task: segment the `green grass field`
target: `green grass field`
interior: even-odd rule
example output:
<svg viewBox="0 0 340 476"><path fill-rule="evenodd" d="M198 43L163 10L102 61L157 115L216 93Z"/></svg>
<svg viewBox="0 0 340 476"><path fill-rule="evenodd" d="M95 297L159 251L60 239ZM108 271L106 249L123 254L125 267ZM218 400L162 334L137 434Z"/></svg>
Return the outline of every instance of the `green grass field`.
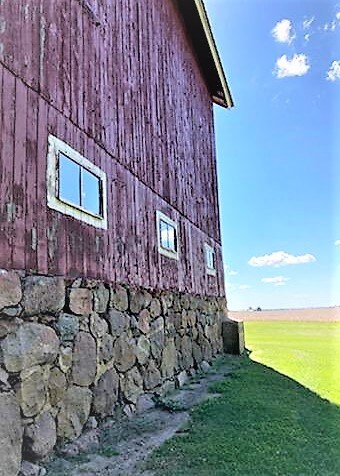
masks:
<svg viewBox="0 0 340 476"><path fill-rule="evenodd" d="M246 347L252 351L251 359L270 367L281 373L290 377L315 392L322 397L340 405L340 322L298 322L277 321L265 322L261 321L255 322L245 322Z"/></svg>
<svg viewBox="0 0 340 476"><path fill-rule="evenodd" d="M224 362L235 367L234 375L215 385L212 390L221 392L221 397L207 402L193 410L190 427L187 432L170 440L154 453L147 466L158 476L340 476L340 407L333 402L340 403L340 374L339 369L340 323L276 322L252 322L245 325L247 346L252 349L251 359L244 357L225 357Z"/></svg>

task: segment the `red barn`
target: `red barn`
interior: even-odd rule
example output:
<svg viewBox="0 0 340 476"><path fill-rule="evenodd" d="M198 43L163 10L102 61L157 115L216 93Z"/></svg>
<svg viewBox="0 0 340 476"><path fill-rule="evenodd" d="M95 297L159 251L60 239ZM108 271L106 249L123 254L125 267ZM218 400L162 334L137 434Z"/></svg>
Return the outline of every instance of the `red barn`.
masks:
<svg viewBox="0 0 340 476"><path fill-rule="evenodd" d="M4 372L18 374L23 396L27 369L39 365L44 371L43 383L33 406L19 397L20 415L38 428L38 420L50 407L58 439L71 439L78 436L86 419L73 429L68 421L70 402L78 399L88 402L83 414L109 415L117 404L134 410L142 393L161 391L182 373L199 366L221 350L221 321L226 313L218 203L213 117L213 102L227 108L233 105L202 0L7 0L0 2L0 296L0 334ZM49 384L53 371L66 386L59 401L53 399ZM68 351L73 358L69 366L59 363ZM36 343L44 343L45 351L37 357ZM30 447L28 453L37 459L43 456ZM130 377L137 383L134 391L127 383ZM105 386L110 388L110 398L100 392ZM6 475L15 474L15 470L6 470Z"/></svg>

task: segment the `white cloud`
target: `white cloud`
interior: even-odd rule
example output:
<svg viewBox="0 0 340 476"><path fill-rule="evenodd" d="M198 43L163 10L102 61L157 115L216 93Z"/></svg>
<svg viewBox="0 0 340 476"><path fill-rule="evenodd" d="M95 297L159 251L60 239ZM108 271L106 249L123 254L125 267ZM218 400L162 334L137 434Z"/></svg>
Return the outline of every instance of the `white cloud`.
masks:
<svg viewBox="0 0 340 476"><path fill-rule="evenodd" d="M339 20L340 20L340 11L336 13L336 19Z"/></svg>
<svg viewBox="0 0 340 476"><path fill-rule="evenodd" d="M303 29L308 29L314 21L315 17L314 16L309 19L304 20L302 25L303 27Z"/></svg>
<svg viewBox="0 0 340 476"><path fill-rule="evenodd" d="M250 285L242 284L243 285L239 285L239 289L241 290L244 289L248 289L252 287Z"/></svg>
<svg viewBox="0 0 340 476"><path fill-rule="evenodd" d="M294 40L296 36L293 29L292 22L288 19L284 19L278 22L277 22L275 26L272 30L272 35L277 42L290 44Z"/></svg>
<svg viewBox="0 0 340 476"><path fill-rule="evenodd" d="M228 275L230 276L234 276L238 274L239 273L233 270L229 270L231 271L228 271Z"/></svg>
<svg viewBox="0 0 340 476"><path fill-rule="evenodd" d="M278 251L262 256L256 257L252 257L248 262L249 265L256 267L270 266L277 267L296 264L302 264L306 263L315 262L316 258L310 254L306 254L298 256L295 256L283 251Z"/></svg>
<svg viewBox="0 0 340 476"><path fill-rule="evenodd" d="M231 269L229 265L227 264L225 264L224 267L224 271L225 275L232 276L234 276L238 274L239 273Z"/></svg>
<svg viewBox="0 0 340 476"><path fill-rule="evenodd" d="M260 280L265 283L272 284L275 286L281 286L285 285L287 281L289 281L290 278L285 277L281 276L275 276L277 277L263 278Z"/></svg>
<svg viewBox="0 0 340 476"><path fill-rule="evenodd" d="M327 73L326 79L331 81L333 82L336 80L340 79L340 61L333 61Z"/></svg>
<svg viewBox="0 0 340 476"><path fill-rule="evenodd" d="M304 37L305 41L309 41L311 35L308 33L309 34L305 34Z"/></svg>
<svg viewBox="0 0 340 476"><path fill-rule="evenodd" d="M335 246L340 246L340 240L336 240L334 243Z"/></svg>
<svg viewBox="0 0 340 476"><path fill-rule="evenodd" d="M283 55L277 59L276 63L276 67L274 72L278 78L301 76L306 75L310 68L308 61L308 57L304 54L295 54L291 59L288 59L286 55Z"/></svg>

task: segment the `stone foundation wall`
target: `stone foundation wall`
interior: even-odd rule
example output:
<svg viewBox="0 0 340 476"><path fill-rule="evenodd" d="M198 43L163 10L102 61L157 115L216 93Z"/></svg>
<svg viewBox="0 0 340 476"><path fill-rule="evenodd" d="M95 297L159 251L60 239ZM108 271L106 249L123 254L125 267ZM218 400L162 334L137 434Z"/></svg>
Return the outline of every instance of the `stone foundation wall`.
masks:
<svg viewBox="0 0 340 476"><path fill-rule="evenodd" d="M18 474L22 456L27 460L38 461L48 455L57 443L77 439L90 416L101 419L114 414L118 408L128 414L135 411L140 398L146 393L162 394L185 380L186 375L223 350L221 324L226 314L225 298L206 298L171 292L154 292L78 278L72 281L58 277L28 276L20 272L0 270L0 413L2 417L0 428L0 476L10 476Z"/></svg>

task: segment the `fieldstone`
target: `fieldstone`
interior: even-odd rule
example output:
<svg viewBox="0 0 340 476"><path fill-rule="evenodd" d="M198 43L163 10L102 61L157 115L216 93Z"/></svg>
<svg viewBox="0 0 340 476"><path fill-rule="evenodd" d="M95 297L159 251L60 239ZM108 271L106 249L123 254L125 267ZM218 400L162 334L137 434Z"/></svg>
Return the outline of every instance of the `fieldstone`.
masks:
<svg viewBox="0 0 340 476"><path fill-rule="evenodd" d="M113 415L114 408L118 400L119 377L117 373L114 369L110 369L103 374L94 390L93 409L94 413L99 415L101 418L108 416Z"/></svg>
<svg viewBox="0 0 340 476"><path fill-rule="evenodd" d="M79 321L78 317L73 315L62 313L59 317L57 322L56 327L60 335L60 338L62 342L72 341L79 332Z"/></svg>
<svg viewBox="0 0 340 476"><path fill-rule="evenodd" d="M23 279L23 297L22 304L26 315L29 316L37 315L47 313L57 313L63 309L65 302L65 284L63 279L59 277L34 276L30 276Z"/></svg>
<svg viewBox="0 0 340 476"><path fill-rule="evenodd" d="M13 271L8 271L0 268L0 310L6 307L12 306L16 306L20 301L22 297L22 292L20 279L18 275Z"/></svg>
<svg viewBox="0 0 340 476"><path fill-rule="evenodd" d="M137 342L136 349L135 349L137 360L141 365L144 365L147 361L150 355L150 343L148 339L143 335L142 335L138 338Z"/></svg>
<svg viewBox="0 0 340 476"><path fill-rule="evenodd" d="M127 335L124 334L115 340L114 347L114 362L115 366L119 372L125 372L133 367L135 363L136 359L135 352L135 344L133 339L129 339Z"/></svg>
<svg viewBox="0 0 340 476"><path fill-rule="evenodd" d="M119 336L129 328L129 326L130 320L128 315L122 312L112 309L107 313L106 317L109 322L110 326L110 330L112 335L117 337Z"/></svg>
<svg viewBox="0 0 340 476"><path fill-rule="evenodd" d="M90 385L94 382L96 374L96 343L93 337L89 333L81 332L76 336L73 352L72 375L72 382L80 386L85 387Z"/></svg>
<svg viewBox="0 0 340 476"><path fill-rule="evenodd" d="M150 303L152 298L151 294L146 291L136 290L131 289L129 293L130 301L130 311L135 314L139 314L142 309L148 307Z"/></svg>
<svg viewBox="0 0 340 476"><path fill-rule="evenodd" d="M73 359L72 353L72 349L69 347L61 347L58 359L58 364L63 373L67 373L71 367L72 365L72 357Z"/></svg>
<svg viewBox="0 0 340 476"><path fill-rule="evenodd" d="M194 361L196 365L199 365L202 360L203 360L202 351L199 345L195 342L193 342L192 345L192 349Z"/></svg>
<svg viewBox="0 0 340 476"><path fill-rule="evenodd" d="M159 317L161 314L162 310L160 301L156 298L155 298L151 300L150 307L150 313L153 319L154 318Z"/></svg>
<svg viewBox="0 0 340 476"><path fill-rule="evenodd" d="M154 361L150 360L148 367L146 369L144 376L144 384L146 389L148 390L152 390L159 385L160 385L162 379L161 378L161 374Z"/></svg>
<svg viewBox="0 0 340 476"><path fill-rule="evenodd" d="M193 359L192 342L190 338L186 335L180 339L180 357L181 363L183 368L187 369L193 366Z"/></svg>
<svg viewBox="0 0 340 476"><path fill-rule="evenodd" d="M177 351L174 340L172 337L166 344L163 350L162 356L161 371L162 377L169 378L173 377L174 372L178 365L177 356Z"/></svg>
<svg viewBox="0 0 340 476"><path fill-rule="evenodd" d="M28 461L22 461L22 463L20 471L20 476L45 476L47 473L46 469L38 465Z"/></svg>
<svg viewBox="0 0 340 476"><path fill-rule="evenodd" d="M173 294L168 292L166 292L162 294L160 298L162 307L163 314L167 314L168 310L172 307L173 303Z"/></svg>
<svg viewBox="0 0 340 476"><path fill-rule="evenodd" d="M67 390L59 413L57 417L57 435L62 439L72 440L76 438L80 435L84 425L89 417L92 399L92 393L89 389L75 386L70 386Z"/></svg>
<svg viewBox="0 0 340 476"><path fill-rule="evenodd" d="M150 314L148 310L147 309L143 309L139 314L138 317L137 326L140 331L144 334L145 334L149 333L150 327Z"/></svg>
<svg viewBox="0 0 340 476"><path fill-rule="evenodd" d="M117 310L122 312L127 311L129 306L128 293L125 287L121 286L122 285L118 285L113 289L111 290L110 305L110 307L114 307Z"/></svg>
<svg viewBox="0 0 340 476"><path fill-rule="evenodd" d="M180 298L180 304L182 309L187 310L190 308L190 296L189 296L186 294L182 294Z"/></svg>
<svg viewBox="0 0 340 476"><path fill-rule="evenodd" d="M85 430L92 430L98 428L98 423L97 419L93 416L90 416L86 423L85 428Z"/></svg>
<svg viewBox="0 0 340 476"><path fill-rule="evenodd" d="M17 320L11 319L8 320L2 319L0 321L0 338L7 336L7 335L16 331L18 327L18 323Z"/></svg>
<svg viewBox="0 0 340 476"><path fill-rule="evenodd" d="M203 336L203 335L199 333L198 339L198 343L201 349L203 359L209 362L212 358L212 349L210 344L207 338Z"/></svg>
<svg viewBox="0 0 340 476"><path fill-rule="evenodd" d="M166 380L162 385L160 391L158 391L162 397L165 396L166 396L174 392L176 387L175 388L175 383L174 381Z"/></svg>
<svg viewBox="0 0 340 476"><path fill-rule="evenodd" d="M72 288L69 293L69 307L71 311L75 314L80 315L89 315L92 311L92 293L89 289L85 288Z"/></svg>
<svg viewBox="0 0 340 476"><path fill-rule="evenodd" d="M51 369L49 377L48 385L49 395L50 402L52 406L56 406L64 397L66 391L67 383L66 378L63 372L56 367Z"/></svg>
<svg viewBox="0 0 340 476"><path fill-rule="evenodd" d="M122 392L124 396L129 402L136 403L138 398L143 392L143 379L141 375L136 367L134 367L121 377L121 386Z"/></svg>
<svg viewBox="0 0 340 476"><path fill-rule="evenodd" d="M201 362L199 367L202 372L206 373L210 371L211 369L211 365L206 361L204 360Z"/></svg>
<svg viewBox="0 0 340 476"><path fill-rule="evenodd" d="M150 336L151 352L154 358L158 361L160 361L161 356L164 345L164 341L165 337L164 332L164 322L163 317L160 317L151 323L150 328Z"/></svg>
<svg viewBox="0 0 340 476"><path fill-rule="evenodd" d="M13 334L9 334L1 343L5 367L10 372L19 372L27 368L40 364L52 363L57 356L59 348L59 340L54 330L47 326L35 323L27 323L19 327Z"/></svg>
<svg viewBox="0 0 340 476"><path fill-rule="evenodd" d="M21 382L16 386L17 394L17 398L20 406L25 417L31 417L37 415L43 408L47 400L47 389L48 369L38 366L22 371L20 375Z"/></svg>
<svg viewBox="0 0 340 476"><path fill-rule="evenodd" d="M108 331L108 324L106 320L95 312L92 312L90 316L90 330L93 336L98 339L99 338L103 337Z"/></svg>
<svg viewBox="0 0 340 476"><path fill-rule="evenodd" d="M15 396L11 393L0 393L0 413L1 417L0 434L0 476L16 476L20 470L22 446L22 435L23 433L21 421L20 410Z"/></svg>
<svg viewBox="0 0 340 476"><path fill-rule="evenodd" d="M9 375L6 371L1 368L0 369L0 391L5 391L10 389L10 386L8 381Z"/></svg>
<svg viewBox="0 0 340 476"><path fill-rule="evenodd" d="M184 370L178 374L176 378L176 382L178 387L182 387L188 380L188 376L186 371Z"/></svg>
<svg viewBox="0 0 340 476"><path fill-rule="evenodd" d="M138 397L138 398L136 406L136 412L140 414L152 409L155 407L155 403L152 397L153 396L149 394L145 394Z"/></svg>
<svg viewBox="0 0 340 476"><path fill-rule="evenodd" d="M103 362L106 363L113 358L114 352L113 350L114 346L114 339L111 335L107 334L98 342L98 356L99 362Z"/></svg>
<svg viewBox="0 0 340 476"><path fill-rule="evenodd" d="M110 295L110 291L101 283L93 292L94 304L94 311L98 313L105 313L109 302Z"/></svg>
<svg viewBox="0 0 340 476"><path fill-rule="evenodd" d="M35 423L26 427L24 433L24 444L23 448L24 454L34 461L40 460L48 455L53 449L56 443L56 423L54 418L50 412L45 412L38 417Z"/></svg>
<svg viewBox="0 0 340 476"><path fill-rule="evenodd" d="M187 315L187 322L189 326L189 327L193 328L196 324L196 311L194 310L188 310Z"/></svg>
<svg viewBox="0 0 340 476"><path fill-rule="evenodd" d="M23 310L21 305L17 305L19 306L12 307L8 307L3 309L0 313L0 318L10 318L19 317Z"/></svg>

